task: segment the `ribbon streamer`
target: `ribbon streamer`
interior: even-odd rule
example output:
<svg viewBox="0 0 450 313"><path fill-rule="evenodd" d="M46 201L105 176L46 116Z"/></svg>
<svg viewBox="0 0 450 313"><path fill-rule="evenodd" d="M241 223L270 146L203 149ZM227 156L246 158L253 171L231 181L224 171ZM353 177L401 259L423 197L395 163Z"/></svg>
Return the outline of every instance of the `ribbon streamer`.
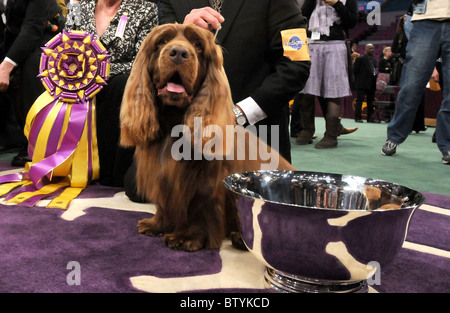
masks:
<svg viewBox="0 0 450 313"><path fill-rule="evenodd" d="M109 77L110 61L106 50L96 36L80 31L63 31L50 40L42 49L39 71L39 76L46 90L34 103L27 116L24 132L28 140L28 152L33 161L26 164L22 173L5 175L0 177L0 196L7 195L5 199L6 203L34 206L38 201L46 197L55 196L47 207L66 209L70 203L90 182L99 178L99 163L96 134L95 95L102 89Z"/></svg>

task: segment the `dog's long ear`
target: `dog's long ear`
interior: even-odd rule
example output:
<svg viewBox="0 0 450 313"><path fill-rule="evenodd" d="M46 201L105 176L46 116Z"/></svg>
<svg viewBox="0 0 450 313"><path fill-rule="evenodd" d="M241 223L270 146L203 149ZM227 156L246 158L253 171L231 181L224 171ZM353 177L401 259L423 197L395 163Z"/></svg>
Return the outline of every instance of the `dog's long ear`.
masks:
<svg viewBox="0 0 450 313"><path fill-rule="evenodd" d="M133 65L125 90L121 107L120 115L121 125L121 136L120 143L125 146L132 146L141 145L156 138L159 132L159 124L157 118L157 109L155 105L156 92L152 83L149 72L150 68L150 51L151 34L143 42Z"/></svg>
<svg viewBox="0 0 450 313"><path fill-rule="evenodd" d="M207 37L204 54L205 60L208 65L206 77L204 82L189 108L185 116L185 126L186 124L194 135L195 126L199 124L194 125L194 118L201 118L202 135L202 146L212 138L215 138L216 143L221 145L220 148L226 154L225 143L226 126L234 124L235 118L232 109L233 104L229 85L227 77L223 67L223 57L221 47L215 44L212 35L208 31L205 35ZM203 130L208 127L213 131L214 135ZM220 128L218 133L213 130L218 128ZM193 143L197 142L194 139Z"/></svg>

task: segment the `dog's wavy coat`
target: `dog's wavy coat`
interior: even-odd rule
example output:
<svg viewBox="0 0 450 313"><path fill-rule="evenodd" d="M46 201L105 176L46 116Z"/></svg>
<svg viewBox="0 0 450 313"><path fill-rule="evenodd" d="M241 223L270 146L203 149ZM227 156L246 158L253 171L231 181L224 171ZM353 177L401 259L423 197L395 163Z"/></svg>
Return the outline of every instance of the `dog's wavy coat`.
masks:
<svg viewBox="0 0 450 313"><path fill-rule="evenodd" d="M289 163L259 140L241 127L235 126L231 141L226 135L226 125L236 125L230 89L223 67L223 58L221 48L215 44L211 32L192 25L167 24L154 28L143 43L135 61L127 84L121 109L121 145L136 147L137 177L138 193L156 205L157 211L153 218L138 221L138 232L151 236L163 236L165 244L170 248L194 251L204 248L218 248L226 236L239 231L239 223L235 200L230 192L225 189L222 180L232 173L259 170L264 162L257 158L251 160L248 142L257 143L260 148L270 152L278 161L274 169L295 170ZM179 143L182 137L190 146L181 145L182 154L193 156L179 160L173 154L174 143ZM244 146L246 157L239 160L235 155L239 145ZM250 137L246 144L235 139L245 133ZM183 125L183 131L172 135L172 130L178 125ZM201 159L194 158L194 151L203 151ZM194 118L201 118L201 129L194 122ZM203 134L200 141L194 139L194 133ZM208 150L202 148L211 143L212 138L215 144Z"/></svg>

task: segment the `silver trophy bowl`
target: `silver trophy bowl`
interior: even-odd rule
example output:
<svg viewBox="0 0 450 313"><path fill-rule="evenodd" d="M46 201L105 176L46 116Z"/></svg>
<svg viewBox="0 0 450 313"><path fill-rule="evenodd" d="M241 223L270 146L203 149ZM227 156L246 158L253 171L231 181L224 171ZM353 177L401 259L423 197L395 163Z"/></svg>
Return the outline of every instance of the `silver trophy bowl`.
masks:
<svg viewBox="0 0 450 313"><path fill-rule="evenodd" d="M404 242L410 220L416 208L423 204L425 198L421 193L399 185L375 179L353 176L315 172L293 171L258 171L230 175L224 181L225 187L237 196L237 205L241 224L243 240L250 252L266 266L265 279L268 287L283 292L308 292L321 293L368 292L368 279L372 279L377 270L390 263L396 257Z"/></svg>

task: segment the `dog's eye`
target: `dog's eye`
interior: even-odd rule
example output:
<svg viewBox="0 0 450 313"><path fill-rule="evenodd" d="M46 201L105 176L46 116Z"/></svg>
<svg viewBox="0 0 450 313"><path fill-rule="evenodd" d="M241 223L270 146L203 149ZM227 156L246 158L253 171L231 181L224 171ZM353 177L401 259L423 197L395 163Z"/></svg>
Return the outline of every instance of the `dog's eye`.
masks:
<svg viewBox="0 0 450 313"><path fill-rule="evenodd" d="M168 41L164 38L162 38L158 40L156 44L158 47L165 45L167 42Z"/></svg>
<svg viewBox="0 0 450 313"><path fill-rule="evenodd" d="M203 52L204 48L204 46L202 42L198 41L197 40L194 44L194 45L198 52Z"/></svg>

